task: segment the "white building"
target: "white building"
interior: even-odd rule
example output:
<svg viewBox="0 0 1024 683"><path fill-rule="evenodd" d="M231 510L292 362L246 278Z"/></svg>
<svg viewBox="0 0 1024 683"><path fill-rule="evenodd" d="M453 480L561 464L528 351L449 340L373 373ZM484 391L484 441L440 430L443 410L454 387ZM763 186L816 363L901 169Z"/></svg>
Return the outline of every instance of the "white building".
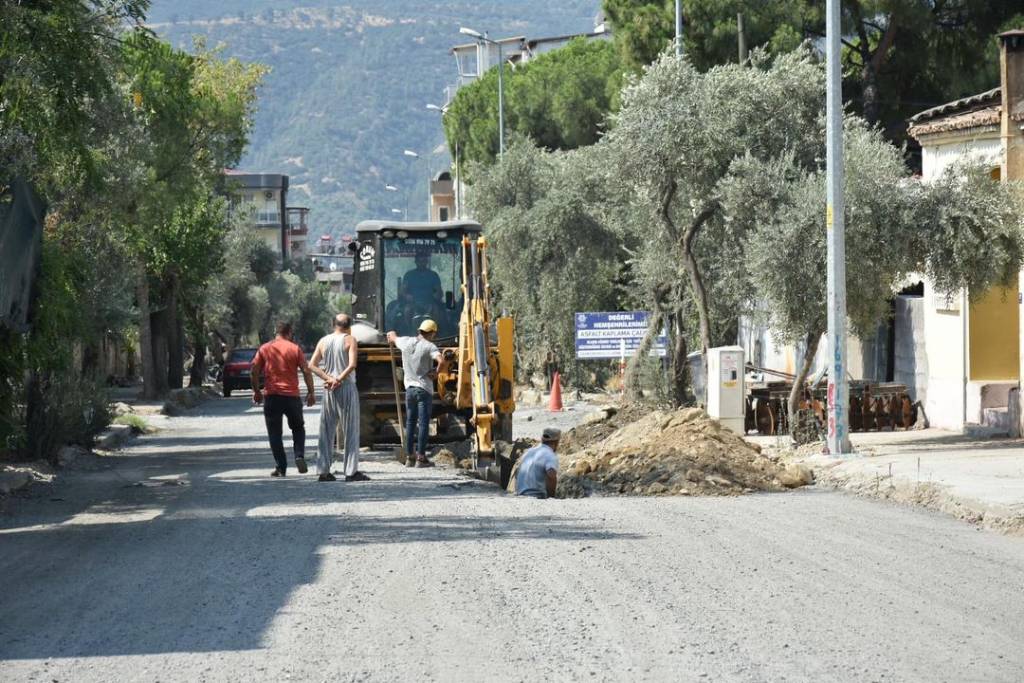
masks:
<svg viewBox="0 0 1024 683"><path fill-rule="evenodd" d="M932 426L958 430L979 424L1002 431L1015 431L1019 380L1021 374L1020 285L968 296L968 292L940 292L925 280L924 316L925 344L928 371L926 411ZM980 163L988 167L993 180L1024 179L1024 146L1021 128L1024 117L1024 32L1016 31L1001 35L1001 84L998 88L929 109L911 118L910 134L922 145L922 181L929 182L960 162Z"/></svg>

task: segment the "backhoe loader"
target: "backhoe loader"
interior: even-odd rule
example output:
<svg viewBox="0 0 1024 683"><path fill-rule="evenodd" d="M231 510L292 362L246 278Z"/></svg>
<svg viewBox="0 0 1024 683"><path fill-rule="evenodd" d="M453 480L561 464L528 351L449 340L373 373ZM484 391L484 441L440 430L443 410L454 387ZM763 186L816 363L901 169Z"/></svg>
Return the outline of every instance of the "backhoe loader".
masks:
<svg viewBox="0 0 1024 683"><path fill-rule="evenodd" d="M400 367L398 385L401 389L401 354L388 345L385 334L393 330L401 336L414 336L422 320L433 319L439 328L434 342L443 354L436 380L431 423L431 440L437 442L471 441L471 452L479 472L505 486L511 466L506 445L512 441L512 418L514 410L514 323L512 317L492 315L487 259L488 247L480 225L472 221L418 222L364 221L357 226L357 237L348 246L353 255L353 334L359 343L357 382L361 407L361 445L398 444L399 438L392 361ZM404 390L399 398L404 407Z"/></svg>

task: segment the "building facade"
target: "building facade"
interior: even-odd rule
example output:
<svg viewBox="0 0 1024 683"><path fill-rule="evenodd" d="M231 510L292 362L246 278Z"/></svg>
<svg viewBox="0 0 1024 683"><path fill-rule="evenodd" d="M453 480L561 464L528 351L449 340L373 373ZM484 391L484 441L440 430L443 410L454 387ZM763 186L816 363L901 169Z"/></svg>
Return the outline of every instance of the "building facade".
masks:
<svg viewBox="0 0 1024 683"><path fill-rule="evenodd" d="M986 292L940 292L925 278L923 322L927 363L927 413L931 425L958 431L978 424L999 431L1018 432L1020 427L1019 394L1022 355L1021 348L1020 283ZM910 133L922 146L922 182L930 182L962 163L983 164L994 180L1024 180L1024 30L1000 34L1001 87L921 112L911 119Z"/></svg>

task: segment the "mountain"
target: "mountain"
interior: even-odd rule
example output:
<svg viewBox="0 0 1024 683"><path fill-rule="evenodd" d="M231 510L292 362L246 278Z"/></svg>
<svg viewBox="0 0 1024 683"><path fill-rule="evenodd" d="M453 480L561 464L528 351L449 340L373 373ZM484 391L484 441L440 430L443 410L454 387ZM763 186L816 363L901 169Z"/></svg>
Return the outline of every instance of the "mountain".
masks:
<svg viewBox="0 0 1024 683"><path fill-rule="evenodd" d="M153 0L148 26L177 47L191 49L195 35L204 37L208 46L224 45L224 55L264 63L272 69L260 91L260 105L250 145L240 167L248 171L287 173L290 177L289 205L311 207L311 236L350 234L360 219L392 217L391 208L405 209L407 200L410 220L426 216L428 163L434 173L450 164L438 113L426 109L427 103L444 104L444 88L455 83L458 72L449 47L467 40L457 32L461 25L488 32L493 37L520 35L539 37L591 31L600 0L522 0L518 2L382 0L350 0L338 3L309 0ZM420 161L402 154L408 148L421 154ZM384 190L389 183L400 187L398 194Z"/></svg>

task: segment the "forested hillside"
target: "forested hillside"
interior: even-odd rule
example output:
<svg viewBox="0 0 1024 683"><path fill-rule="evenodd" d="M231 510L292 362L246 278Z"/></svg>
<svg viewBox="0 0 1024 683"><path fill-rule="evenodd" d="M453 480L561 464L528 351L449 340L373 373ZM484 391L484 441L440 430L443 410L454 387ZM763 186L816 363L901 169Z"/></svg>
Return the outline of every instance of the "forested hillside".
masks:
<svg viewBox="0 0 1024 683"><path fill-rule="evenodd" d="M408 196L410 218L423 219L426 211L426 168L424 163L402 155L405 148L420 152L435 171L448 164L447 152L432 154L444 141L439 114L425 109L427 103L443 104L443 88L454 83L458 72L448 48L465 40L458 32L460 24L499 36L526 34L532 37L590 31L599 6L598 0L524 0L517 2L362 0L334 3L309 0L155 0L148 17L152 28L175 45L188 47L196 36L203 36L211 47L223 42L227 55L264 63L272 68L262 87L255 131L241 168L286 173L291 177L290 204L312 207L313 235L347 233L360 219L391 217L390 208L404 208ZM386 182L400 186L399 194L384 191Z"/></svg>

